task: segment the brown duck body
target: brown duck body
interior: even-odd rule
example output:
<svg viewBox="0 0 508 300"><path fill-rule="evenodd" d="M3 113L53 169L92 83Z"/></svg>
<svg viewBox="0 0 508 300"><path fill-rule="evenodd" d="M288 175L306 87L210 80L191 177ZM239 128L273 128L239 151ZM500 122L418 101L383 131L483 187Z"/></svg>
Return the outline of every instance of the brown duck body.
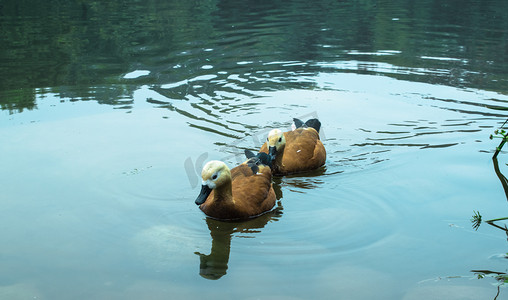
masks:
<svg viewBox="0 0 508 300"><path fill-rule="evenodd" d="M277 151L275 159L272 163L272 170L274 175L284 175L308 171L316 169L325 164L326 156L326 151L320 139L318 132L313 128L310 127L306 128L298 128L293 131L285 132L283 133L285 140L285 145L283 149ZM266 142L261 146L260 152L269 153L268 145Z"/></svg>
<svg viewBox="0 0 508 300"><path fill-rule="evenodd" d="M200 205L200 209L207 215L213 218L226 220L241 219L246 219L257 216L269 211L274 207L276 199L275 193L272 186L271 180L272 174L269 166L261 165L253 168L245 163L232 169L227 177L213 189L204 202ZM205 182L205 175L203 179Z"/></svg>

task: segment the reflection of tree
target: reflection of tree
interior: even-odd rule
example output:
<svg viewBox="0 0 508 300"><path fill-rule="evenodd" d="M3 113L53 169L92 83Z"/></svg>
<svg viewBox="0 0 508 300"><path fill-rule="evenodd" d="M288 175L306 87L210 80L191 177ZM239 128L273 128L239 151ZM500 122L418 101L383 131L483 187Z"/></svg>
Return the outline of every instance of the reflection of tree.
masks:
<svg viewBox="0 0 508 300"><path fill-rule="evenodd" d="M20 88L22 89L12 90L13 91L0 92L0 108L10 111L17 111L21 112L25 109L31 110L36 107L35 100L36 96L35 94L35 90L31 88Z"/></svg>
<svg viewBox="0 0 508 300"><path fill-rule="evenodd" d="M508 275L504 272L500 272L488 270L471 270L479 279L487 277L491 277L500 283L497 287L497 293L494 299L498 298L500 291L500 286L508 282ZM497 159L497 155L501 149L499 147L492 159L493 163L494 170L504 189L507 200L508 200L508 179L500 172L499 164ZM505 224L504 227L496 224L496 222L508 220L508 216L504 218L492 219L484 222L488 224L503 231L508 237L508 229ZM472 220L473 224L473 228L478 229L482 221L482 218L479 212L475 212ZM506 255L503 257L508 258Z"/></svg>
<svg viewBox="0 0 508 300"><path fill-rule="evenodd" d="M495 172L500 181L505 192L505 194L508 202L508 180L500 171L498 162L497 157L493 157L493 164Z"/></svg>
<svg viewBox="0 0 508 300"><path fill-rule="evenodd" d="M256 61L255 71L280 71L280 65L264 64L278 61L317 62L353 59L359 63L356 72L380 72L375 63L370 66L368 61L387 63L396 67L432 69L455 69L450 73L425 76L403 72L386 72L385 76L402 77L414 81L428 81L450 85L469 83L474 87L481 86L502 89L504 80L490 80L488 76L504 76L504 49L495 42L504 40L503 34L508 26L508 1L492 1L487 4L480 1L467 1L467 5L433 0L418 1L396 0L389 5L383 5L374 0L359 1L338 1L326 0L314 1L310 6L308 1L249 1L248 6L243 2L210 0L204 1L142 1L136 0L114 1L74 0L63 2L54 0L42 1L3 0L0 5L0 91L10 91L22 88L81 86L83 91L102 85L123 91L121 75L133 69L147 69L153 73L146 78L132 81L137 84L147 84L176 82L212 72L202 69L203 64L210 64L219 69L234 69L239 74L252 72L252 66L238 66L238 61ZM286 73L269 73L278 79L262 81L262 89L272 89L296 87L313 87L312 83L295 82L294 75L298 73L312 74L321 70L308 63L294 66L285 66ZM381 56L363 55L352 57L345 55L352 50L368 53L383 50L401 50L402 54ZM18 101L14 98L0 101L1 108L29 109L33 104L22 101L13 105L4 103ZM451 61L420 59L424 56L459 58L455 67ZM483 43L476 42L484 39L488 30L490 39ZM124 98L126 94L114 93L111 97ZM261 84L248 80L242 85Z"/></svg>
<svg viewBox="0 0 508 300"><path fill-rule="evenodd" d="M497 151L493 158L493 162L494 170L504 189L506 197L508 201L508 180L500 171L498 162L497 157ZM508 220L508 217L502 217L504 218L491 219L484 222L492 226L502 230L506 233L508 237L508 229L506 225L503 227L496 224L496 222L501 221ZM473 227L476 231L480 225L482 221L482 215L478 212L476 212L471 220L473 224Z"/></svg>
<svg viewBox="0 0 508 300"><path fill-rule="evenodd" d="M496 156L495 154L492 159L495 172L502 185L505 192L505 195L508 202L508 181L506 177L502 174L499 168L499 166L497 158L497 153L499 152L496 152ZM495 223L497 222L507 220L508 220L508 217L503 217L505 218L500 218L484 221L488 224L504 231L508 238L508 229L505 224L504 227L503 227ZM480 218L481 220L481 215Z"/></svg>
<svg viewBox="0 0 508 300"><path fill-rule="evenodd" d="M220 278L227 273L232 237L235 234L250 234L258 232L268 223L279 219L282 213L282 208L279 203L277 208L266 214L243 222L227 222L213 219L207 217L206 220L212 239L211 253L207 255L196 252L196 253L200 258L200 275L205 278L215 280Z"/></svg>

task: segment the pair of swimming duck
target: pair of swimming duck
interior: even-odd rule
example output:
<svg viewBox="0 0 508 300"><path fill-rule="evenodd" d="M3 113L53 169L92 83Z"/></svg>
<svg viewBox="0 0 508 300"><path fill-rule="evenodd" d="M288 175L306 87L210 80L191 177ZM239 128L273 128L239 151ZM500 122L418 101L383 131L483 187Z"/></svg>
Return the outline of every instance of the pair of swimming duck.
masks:
<svg viewBox="0 0 508 300"><path fill-rule="evenodd" d="M248 160L230 170L225 163L218 161L209 161L203 168L201 176L203 181L201 191L195 202L205 214L213 218L226 220L245 219L257 216L269 211L275 206L276 198L271 180L273 175L284 175L304 172L318 168L325 164L326 156L326 151L319 137L319 131L321 124L318 119L310 119L306 123L294 118L294 130L286 132L276 129L270 131L267 139L257 154L244 150Z"/></svg>

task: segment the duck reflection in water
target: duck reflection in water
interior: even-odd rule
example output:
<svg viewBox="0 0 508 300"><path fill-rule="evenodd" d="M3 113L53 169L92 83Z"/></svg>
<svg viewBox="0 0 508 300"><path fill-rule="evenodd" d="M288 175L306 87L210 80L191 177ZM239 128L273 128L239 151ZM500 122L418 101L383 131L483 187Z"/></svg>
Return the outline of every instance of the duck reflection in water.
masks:
<svg viewBox="0 0 508 300"><path fill-rule="evenodd" d="M197 252L194 253L200 257L200 269L199 274L204 278L212 280L218 280L227 273L232 237L237 234L241 234L244 236L254 234L259 232L270 222L278 221L282 213L282 207L279 201L275 209L267 213L255 218L240 222L234 221L223 221L207 217L206 222L212 238L212 242L211 251L208 255Z"/></svg>
<svg viewBox="0 0 508 300"><path fill-rule="evenodd" d="M308 190L317 188L325 182L322 177L326 175L326 168L327 167L323 166L315 170L310 171L304 174L295 174L289 175L282 177L274 177L274 182L278 182L280 186L281 185L290 187L294 188L298 191ZM280 192L280 196L282 197L282 192ZM276 195L279 196L276 191ZM275 190L275 184L274 187Z"/></svg>

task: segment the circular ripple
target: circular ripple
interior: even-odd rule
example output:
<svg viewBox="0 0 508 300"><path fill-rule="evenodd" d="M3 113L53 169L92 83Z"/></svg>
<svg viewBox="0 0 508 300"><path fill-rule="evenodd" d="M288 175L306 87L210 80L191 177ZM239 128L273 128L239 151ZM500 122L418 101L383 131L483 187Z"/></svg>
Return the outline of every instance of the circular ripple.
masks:
<svg viewBox="0 0 508 300"><path fill-rule="evenodd" d="M383 242L394 233L396 213L389 200L378 193L372 194L365 188L341 185L340 188L326 181L317 188L309 190L308 186L301 187L300 183L292 188L282 188L283 194L282 202L284 207L284 213L277 224L256 235L256 242L237 240L236 244L244 244L249 247L241 247L242 255L250 255L269 254L274 259L280 262L291 262L303 260L326 260L329 255L335 256L357 251L371 247ZM290 184L290 178L286 184Z"/></svg>

